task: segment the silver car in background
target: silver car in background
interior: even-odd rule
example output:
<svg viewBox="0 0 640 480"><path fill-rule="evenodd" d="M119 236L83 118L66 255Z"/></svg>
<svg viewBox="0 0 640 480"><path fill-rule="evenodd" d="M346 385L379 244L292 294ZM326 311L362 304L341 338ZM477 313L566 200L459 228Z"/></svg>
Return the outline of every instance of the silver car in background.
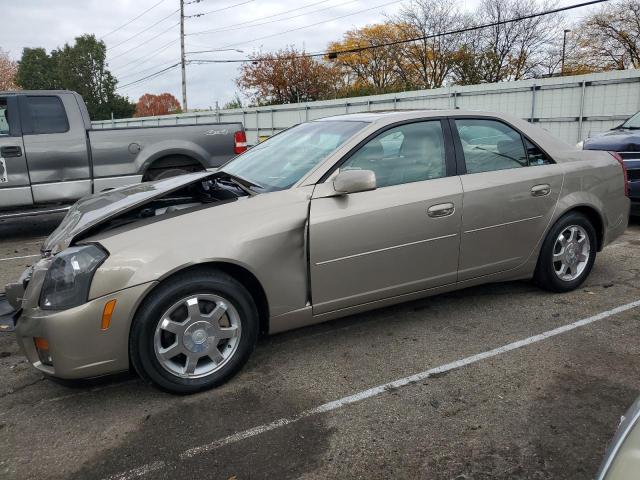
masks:
<svg viewBox="0 0 640 480"><path fill-rule="evenodd" d="M640 397L634 403L625 414L622 418L620 424L616 433L610 444L602 464L595 480L632 480L640 477Z"/></svg>
<svg viewBox="0 0 640 480"><path fill-rule="evenodd" d="M577 288L591 272L597 253L626 230L629 208L621 159L605 151L578 151L529 123L497 114L453 110L354 114L328 118L295 126L230 161L216 172L202 172L124 188L84 198L76 204L42 247L43 258L5 289L15 311L17 337L23 351L34 367L50 375L66 378L91 377L134 368L141 376L172 392L189 393L219 385L237 372L248 359L260 333L275 333L418 298L490 282L533 278L540 287L560 293Z"/></svg>

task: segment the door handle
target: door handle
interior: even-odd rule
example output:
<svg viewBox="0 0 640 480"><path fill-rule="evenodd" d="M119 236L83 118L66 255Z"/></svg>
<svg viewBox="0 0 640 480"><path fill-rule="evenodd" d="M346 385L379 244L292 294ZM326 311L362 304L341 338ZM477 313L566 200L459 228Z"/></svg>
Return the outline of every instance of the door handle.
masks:
<svg viewBox="0 0 640 480"><path fill-rule="evenodd" d="M438 204L430 206L427 210L428 217L437 218L442 217L449 216L453 214L455 210L454 204L449 202L449 203Z"/></svg>
<svg viewBox="0 0 640 480"><path fill-rule="evenodd" d="M17 146L2 146L4 147L0 147L0 156L5 157L3 158L12 157L21 157L22 155L22 151L21 147Z"/></svg>
<svg viewBox="0 0 640 480"><path fill-rule="evenodd" d="M531 188L531 195L534 196L545 196L549 194L551 190L549 184L539 184L541 185L536 185Z"/></svg>

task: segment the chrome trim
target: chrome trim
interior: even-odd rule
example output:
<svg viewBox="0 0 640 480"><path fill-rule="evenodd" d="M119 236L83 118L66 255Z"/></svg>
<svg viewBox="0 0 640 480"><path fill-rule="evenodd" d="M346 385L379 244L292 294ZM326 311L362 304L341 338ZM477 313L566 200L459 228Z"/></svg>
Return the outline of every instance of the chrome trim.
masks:
<svg viewBox="0 0 640 480"><path fill-rule="evenodd" d="M465 235L467 233L471 233L488 229L505 226L522 222L532 220L539 219L543 217L542 215L538 215L540 216L528 217L530 218L521 219L494 225L483 227L478 228L465 231L464 230Z"/></svg>
<svg viewBox="0 0 640 480"><path fill-rule="evenodd" d="M457 236L457 233L427 239L383 248L351 255L329 260L314 263L317 266L327 264L349 259L358 257L382 252L405 247L429 242L448 238Z"/></svg>
<svg viewBox="0 0 640 480"><path fill-rule="evenodd" d="M94 183L93 189L94 193L99 193L103 191L108 189L112 189L135 184L141 183L142 179L142 175L127 175L123 176L118 176L95 178Z"/></svg>
<svg viewBox="0 0 640 480"><path fill-rule="evenodd" d="M84 180L79 180L56 182L40 184L33 184L31 188L33 193L34 203L58 202L63 202L72 200L76 200L91 193L91 180L86 179Z"/></svg>
<svg viewBox="0 0 640 480"><path fill-rule="evenodd" d="M0 213L0 219L17 218L42 215L47 214L51 214L64 213L68 211L70 207L66 205L66 207L55 208L51 209L36 209L27 211L8 213Z"/></svg>

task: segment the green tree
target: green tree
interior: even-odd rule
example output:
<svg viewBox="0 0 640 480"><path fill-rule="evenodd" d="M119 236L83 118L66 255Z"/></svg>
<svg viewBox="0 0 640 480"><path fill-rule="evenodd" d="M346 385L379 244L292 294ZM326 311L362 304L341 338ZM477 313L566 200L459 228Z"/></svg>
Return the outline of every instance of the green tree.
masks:
<svg viewBox="0 0 640 480"><path fill-rule="evenodd" d="M56 76L56 71L54 61L44 48L24 48L18 66L16 77L16 82L21 88L26 89L38 90L43 89L53 89L62 88Z"/></svg>
<svg viewBox="0 0 640 480"><path fill-rule="evenodd" d="M73 46L66 44L61 48L52 51L50 55L42 48L31 49L25 48L18 67L17 82L24 89L66 89L75 91L82 95L92 119L97 120L110 119L112 114L116 118L130 117L135 110L135 105L126 98L116 93L117 80L107 68L105 43L97 40L94 35L84 35L76 38Z"/></svg>

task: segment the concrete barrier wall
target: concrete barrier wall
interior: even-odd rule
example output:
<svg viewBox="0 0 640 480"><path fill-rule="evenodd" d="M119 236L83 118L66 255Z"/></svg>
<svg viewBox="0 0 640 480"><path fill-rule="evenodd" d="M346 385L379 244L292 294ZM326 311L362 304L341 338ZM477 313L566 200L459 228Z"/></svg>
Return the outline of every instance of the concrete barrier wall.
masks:
<svg viewBox="0 0 640 480"><path fill-rule="evenodd" d="M399 93L242 109L218 110L152 117L146 117L92 122L94 128L115 128L133 126L148 126L221 122L241 122L245 125L249 144L256 144L260 137L268 136L301 122L334 115L377 110L412 109L441 109L454 108L500 112L510 114L535 123L560 139L572 144L592 135L610 129L640 109L640 70L625 70L593 74L465 86L453 86L430 90L408 91Z"/></svg>

